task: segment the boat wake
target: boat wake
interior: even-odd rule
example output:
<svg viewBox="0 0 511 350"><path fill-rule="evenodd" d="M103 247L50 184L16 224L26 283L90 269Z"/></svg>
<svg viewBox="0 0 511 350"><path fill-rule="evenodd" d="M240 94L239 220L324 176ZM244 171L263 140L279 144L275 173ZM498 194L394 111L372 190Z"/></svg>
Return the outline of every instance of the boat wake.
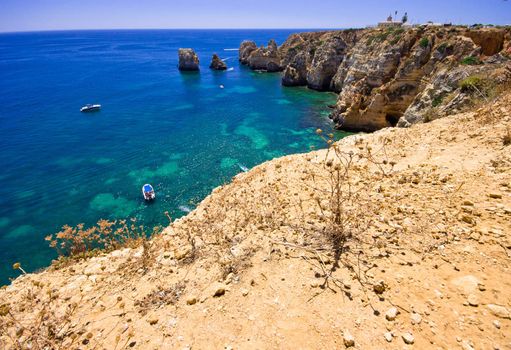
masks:
<svg viewBox="0 0 511 350"><path fill-rule="evenodd" d="M189 213L193 210L187 206L182 205L178 207L179 209L180 210L186 213Z"/></svg>
<svg viewBox="0 0 511 350"><path fill-rule="evenodd" d="M239 51L239 48L224 48L224 51Z"/></svg>
<svg viewBox="0 0 511 350"><path fill-rule="evenodd" d="M234 69L234 67L231 67L226 70L228 71L233 71Z"/></svg>

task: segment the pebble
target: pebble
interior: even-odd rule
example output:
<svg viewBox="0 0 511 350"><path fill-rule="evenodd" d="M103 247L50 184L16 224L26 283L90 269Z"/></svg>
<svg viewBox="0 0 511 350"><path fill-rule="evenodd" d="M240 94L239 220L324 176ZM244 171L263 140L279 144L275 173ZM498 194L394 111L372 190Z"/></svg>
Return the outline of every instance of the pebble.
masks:
<svg viewBox="0 0 511 350"><path fill-rule="evenodd" d="M411 316L411 321L412 325L417 325L421 323L422 319L421 315L417 313L412 313Z"/></svg>
<svg viewBox="0 0 511 350"><path fill-rule="evenodd" d="M398 309L396 307L392 307L386 312L385 317L388 321L394 321L399 313Z"/></svg>
<svg viewBox="0 0 511 350"><path fill-rule="evenodd" d="M189 297L186 302L189 305L193 305L197 303L197 297L193 296L191 297Z"/></svg>
<svg viewBox="0 0 511 350"><path fill-rule="evenodd" d="M470 306L477 307L479 305L479 301L478 297L474 294L470 294L467 299L467 301Z"/></svg>
<svg viewBox="0 0 511 350"><path fill-rule="evenodd" d="M502 328L501 327L501 325L499 321L498 320L494 320L493 323L494 326L498 329Z"/></svg>
<svg viewBox="0 0 511 350"><path fill-rule="evenodd" d="M390 343L391 341L392 343L393 337L393 336L391 332L386 332L385 334L384 332L384 337L386 341Z"/></svg>
<svg viewBox="0 0 511 350"><path fill-rule="evenodd" d="M508 309L503 306L498 305L494 304L488 304L487 307L492 314L500 318L507 319L511 319L511 315Z"/></svg>
<svg viewBox="0 0 511 350"><path fill-rule="evenodd" d="M404 333L402 336L403 341L407 344L413 344L415 340L412 334L410 333Z"/></svg>
<svg viewBox="0 0 511 350"><path fill-rule="evenodd" d="M221 283L215 283L210 290L212 291L212 296L215 297L219 297L224 295L226 291L227 288L225 284Z"/></svg>
<svg viewBox="0 0 511 350"><path fill-rule="evenodd" d="M381 280L373 286L373 289L376 294L383 294L383 293L386 289L385 281Z"/></svg>
<svg viewBox="0 0 511 350"><path fill-rule="evenodd" d="M489 196L490 198L497 199L501 199L502 197L503 196L499 193L490 193Z"/></svg>
<svg viewBox="0 0 511 350"><path fill-rule="evenodd" d="M343 333L343 340L345 347L353 347L355 344L355 340L354 338L348 330L344 330Z"/></svg>

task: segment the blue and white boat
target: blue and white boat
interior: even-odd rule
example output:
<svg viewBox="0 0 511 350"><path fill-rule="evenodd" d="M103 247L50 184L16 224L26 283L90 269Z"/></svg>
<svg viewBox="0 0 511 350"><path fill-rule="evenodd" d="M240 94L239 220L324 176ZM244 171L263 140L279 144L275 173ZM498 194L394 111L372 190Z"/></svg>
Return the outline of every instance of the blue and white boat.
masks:
<svg viewBox="0 0 511 350"><path fill-rule="evenodd" d="M145 200L148 201L154 200L155 198L155 192L153 187L149 184L145 184L142 188L142 192Z"/></svg>
<svg viewBox="0 0 511 350"><path fill-rule="evenodd" d="M84 106L80 109L80 112L92 112L99 111L101 109L101 105L99 104L88 104Z"/></svg>

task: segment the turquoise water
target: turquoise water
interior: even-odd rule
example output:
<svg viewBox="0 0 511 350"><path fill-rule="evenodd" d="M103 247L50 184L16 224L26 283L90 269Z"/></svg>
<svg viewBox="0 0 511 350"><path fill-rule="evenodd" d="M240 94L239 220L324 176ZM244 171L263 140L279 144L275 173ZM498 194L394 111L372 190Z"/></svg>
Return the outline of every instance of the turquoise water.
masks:
<svg viewBox="0 0 511 350"><path fill-rule="evenodd" d="M101 218L135 217L148 226L168 223L164 212L169 211L174 218L184 215L215 187L226 182L245 167L249 168L278 156L307 151L310 146L323 146L313 131L318 127L330 129L327 105L335 102L335 94L313 92L304 88L282 88L279 74L259 74L237 64L237 51L225 50L236 48L243 39L254 39L260 45L274 37L281 44L293 30L219 31L90 31L5 34L0 35L0 192L0 285L18 274L11 267L14 261L31 271L48 265L54 256L43 236L57 231L63 224L94 223ZM201 73L181 73L176 69L178 47L193 47L201 59ZM216 51L232 69L226 72L215 72L208 69L210 57ZM150 204L144 202L140 191L143 183L150 183L156 188L157 200ZM87 103L101 103L103 107L99 113L81 114L78 108Z"/></svg>

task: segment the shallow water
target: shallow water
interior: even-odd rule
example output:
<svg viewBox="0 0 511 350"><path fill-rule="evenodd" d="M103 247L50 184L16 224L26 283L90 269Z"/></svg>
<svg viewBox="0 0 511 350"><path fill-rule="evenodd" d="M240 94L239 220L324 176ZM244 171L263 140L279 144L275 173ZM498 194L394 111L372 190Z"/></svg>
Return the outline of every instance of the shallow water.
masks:
<svg viewBox="0 0 511 350"><path fill-rule="evenodd" d="M323 147L314 131L317 127L330 129L327 105L335 101L335 94L314 92L304 88L282 88L279 74L258 74L238 64L235 49L243 39L255 39L258 44L265 44L271 37L282 43L293 30L148 31L90 31L0 34L0 182L0 285L18 274L10 268L15 261L31 271L48 265L54 255L44 240L45 235L58 231L63 224L94 223L100 218L135 217L147 226L169 223L163 213L168 210L173 217L183 216L215 187L228 181L234 175L269 159L283 155L308 151L310 146ZM176 69L178 47L193 47L201 59L201 73L181 73ZM226 72L215 72L208 69L210 57L216 51L232 69ZM157 201L145 204L140 193L143 183L151 183L156 189ZM81 114L78 108L87 103L101 103L103 107L99 113Z"/></svg>

